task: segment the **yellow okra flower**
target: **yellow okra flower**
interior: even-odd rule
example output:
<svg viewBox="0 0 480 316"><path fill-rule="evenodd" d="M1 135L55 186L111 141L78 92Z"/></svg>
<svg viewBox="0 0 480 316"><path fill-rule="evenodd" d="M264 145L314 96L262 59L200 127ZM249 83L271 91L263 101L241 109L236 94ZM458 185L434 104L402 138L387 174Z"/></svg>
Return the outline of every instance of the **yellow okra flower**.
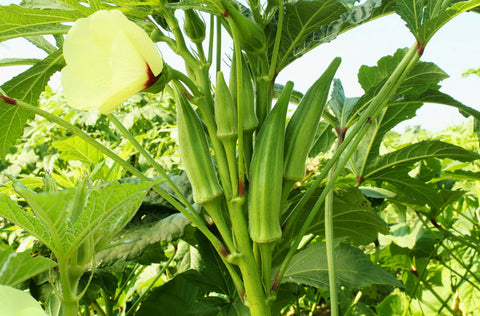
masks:
<svg viewBox="0 0 480 316"><path fill-rule="evenodd" d="M155 45L144 30L128 19L119 10L100 10L88 17L77 20L68 33L64 41L63 52L67 66L62 71L62 86L69 105L74 108L84 110L96 109L105 114L113 112L119 105L133 95L151 86L159 77L163 69L163 60Z"/></svg>

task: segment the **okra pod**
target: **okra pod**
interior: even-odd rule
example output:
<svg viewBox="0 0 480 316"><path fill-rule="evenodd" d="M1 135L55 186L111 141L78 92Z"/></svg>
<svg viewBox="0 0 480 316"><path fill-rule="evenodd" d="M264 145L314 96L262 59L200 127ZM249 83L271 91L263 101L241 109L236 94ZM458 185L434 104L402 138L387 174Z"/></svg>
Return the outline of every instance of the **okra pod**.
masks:
<svg viewBox="0 0 480 316"><path fill-rule="evenodd" d="M232 96L226 83L222 72L217 72L217 82L215 94L215 119L217 126L217 135L220 140L228 139L232 139L236 138L237 132L237 111Z"/></svg>
<svg viewBox="0 0 480 316"><path fill-rule="evenodd" d="M286 127L285 139L284 178L297 182L305 177L305 165L307 156L312 146L318 125L326 104L331 83L342 59L338 57L333 60L329 66L321 76L308 90L302 99Z"/></svg>
<svg viewBox="0 0 480 316"><path fill-rule="evenodd" d="M293 82L288 82L285 87L273 110L268 115L260 130L256 139L249 171L249 177L250 183L248 197L249 231L251 239L255 242L260 243L269 243L274 241L280 239L282 234L280 222L280 214L282 191L285 125L287 110L291 93L293 89Z"/></svg>
<svg viewBox="0 0 480 316"><path fill-rule="evenodd" d="M218 180L209 149L205 133L199 117L194 110L177 83L175 86L175 93L177 104L177 117L178 139L181 156L189 179L192 185L194 201L199 204L205 203L218 197L223 193Z"/></svg>

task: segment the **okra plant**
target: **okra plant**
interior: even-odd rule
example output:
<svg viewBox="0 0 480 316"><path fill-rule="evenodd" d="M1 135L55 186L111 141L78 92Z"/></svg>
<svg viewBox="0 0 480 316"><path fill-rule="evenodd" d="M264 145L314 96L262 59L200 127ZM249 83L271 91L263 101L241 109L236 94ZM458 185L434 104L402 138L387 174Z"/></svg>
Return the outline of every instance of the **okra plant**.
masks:
<svg viewBox="0 0 480 316"><path fill-rule="evenodd" d="M356 301L346 305L338 300L341 289L381 285L402 290L406 285L362 251L369 248L380 249L378 235L389 235L388 227L372 207L369 199L390 199L400 206L421 205L432 220L458 193L434 191L431 184L412 178L409 173L416 163L430 159L447 159L468 163L480 158L479 154L441 141L424 141L382 155L379 147L387 131L410 116L426 101L456 107L465 115L480 119L480 113L439 91L439 82L447 76L438 66L420 60L431 38L446 23L465 11L480 12L480 0L458 1L424 0L401 1L309 0L286 1L186 0L177 1L77 0L24 1L19 5L0 5L0 40L23 37L48 53L48 57L0 87L0 121L7 126L0 131L2 160L30 121L40 116L65 128L87 150L108 158L107 164L123 168L129 178L104 184L101 179L83 179L74 188L61 187L47 175L44 181L28 188L28 180L15 178L0 197L0 215L33 235L51 251L51 260L39 263L32 275L48 272L60 307L54 308L54 297L44 303L50 315L90 315L90 310L80 305L96 270L118 260L133 261L127 246L133 242L144 250L153 243L140 241L148 236L129 238L129 230L119 231L134 217L135 211L153 195L181 215L180 233L154 240L168 242L179 238L206 240L215 254L204 269L209 276L212 270L223 278L222 284L211 284L205 289L186 305L192 315L277 315L291 298L291 283L311 286L323 291L332 315L351 314ZM377 66L361 68L358 77L366 93L359 98L347 98L335 75L341 64L341 51L335 60L319 60L311 69L327 68L304 94L295 90L294 82L276 82L280 71L313 49L358 25L388 14L399 14L412 34L412 45L380 60ZM192 194L177 182L117 117L118 108L133 95L143 91L175 100L178 148ZM62 117L38 107L38 98L52 75L60 70L63 93L71 111L99 111L154 171L154 175L144 173L125 156ZM124 293L109 296L102 290L103 308L96 300L93 309L100 315L127 314L162 315L162 305L154 303L169 293L167 285L183 287L190 278L177 261L175 278L160 287L156 282L173 261L169 260L143 296L130 305L119 303ZM172 52L180 57L184 65L177 65L167 59ZM165 223L147 228L154 235L166 227ZM5 65L22 64L21 60L0 60ZM199 287L194 281L184 294ZM314 158L320 159L314 168L309 168ZM44 35L53 35L54 43L47 41ZM59 281L53 277L55 268L59 271ZM30 190L44 186L44 193ZM5 262L2 269L14 269ZM181 243L172 258L177 258ZM6 285L19 285L23 280Z"/></svg>

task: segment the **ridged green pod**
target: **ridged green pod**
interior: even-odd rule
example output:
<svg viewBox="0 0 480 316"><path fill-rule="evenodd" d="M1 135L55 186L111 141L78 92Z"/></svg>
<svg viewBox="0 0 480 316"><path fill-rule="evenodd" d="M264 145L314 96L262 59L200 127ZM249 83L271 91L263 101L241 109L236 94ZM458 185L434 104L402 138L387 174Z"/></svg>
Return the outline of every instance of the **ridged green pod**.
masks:
<svg viewBox="0 0 480 316"><path fill-rule="evenodd" d="M215 119L217 126L217 135L220 140L228 138L235 138L237 134L237 112L232 96L226 83L222 72L218 72L217 75L216 87L215 96Z"/></svg>
<svg viewBox="0 0 480 316"><path fill-rule="evenodd" d="M255 108L255 102L253 84L251 76L242 56L241 61L242 59L242 103L240 106L237 102L237 80L236 71L237 67L236 62L236 57L233 53L229 84L233 99L236 105L243 107L243 116L242 120L243 124L243 131L252 131L257 128L259 122L257 116Z"/></svg>
<svg viewBox="0 0 480 316"><path fill-rule="evenodd" d="M177 103L177 117L178 139L181 156L189 179L192 185L194 201L199 204L205 203L214 199L223 193L219 183L210 153L205 133L201 123L200 119L178 86L175 86L175 95Z"/></svg>
<svg viewBox="0 0 480 316"><path fill-rule="evenodd" d="M223 0L222 3L224 6L226 11L223 14L223 16L232 21L232 26L236 30L232 30L238 35L240 43L240 47L246 52L252 54L260 54L265 51L265 47L266 39L265 34L261 28L252 20L245 16L231 4L229 0Z"/></svg>
<svg viewBox="0 0 480 316"><path fill-rule="evenodd" d="M248 211L249 217L249 231L251 239L255 242L260 243L267 243L272 242L281 238L282 232L280 222L280 213L282 193L284 141L286 115L290 97L293 87L293 82L288 82L285 87L283 92L272 111L270 112L260 130L256 139L251 163L249 173Z"/></svg>
<svg viewBox="0 0 480 316"><path fill-rule="evenodd" d="M196 12L192 8L184 11L185 13L184 30L186 34L193 43L199 44L205 39L206 31L206 27L204 22Z"/></svg>
<svg viewBox="0 0 480 316"><path fill-rule="evenodd" d="M320 118L324 110L332 80L341 62L341 58L336 57L322 75L309 89L304 96L290 120L287 126L285 136L284 178L296 181L303 179L305 175L305 165L307 156L312 146Z"/></svg>

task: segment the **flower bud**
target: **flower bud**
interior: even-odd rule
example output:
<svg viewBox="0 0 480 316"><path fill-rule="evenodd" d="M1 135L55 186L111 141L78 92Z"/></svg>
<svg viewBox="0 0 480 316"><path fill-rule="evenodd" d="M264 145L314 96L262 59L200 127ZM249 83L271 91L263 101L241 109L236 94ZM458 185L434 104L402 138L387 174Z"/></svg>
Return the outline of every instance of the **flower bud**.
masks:
<svg viewBox="0 0 480 316"><path fill-rule="evenodd" d="M227 0L222 1L226 11L223 14L226 18L230 20L232 28L232 32L235 32L239 39L239 43L241 48L246 52L252 54L258 55L265 51L265 47L266 39L265 34L261 28L251 19L245 16L238 10Z"/></svg>
<svg viewBox="0 0 480 316"><path fill-rule="evenodd" d="M194 10L190 9L185 11L185 15L184 30L186 34L190 39L193 43L199 44L205 39L206 27L204 22L198 14Z"/></svg>

